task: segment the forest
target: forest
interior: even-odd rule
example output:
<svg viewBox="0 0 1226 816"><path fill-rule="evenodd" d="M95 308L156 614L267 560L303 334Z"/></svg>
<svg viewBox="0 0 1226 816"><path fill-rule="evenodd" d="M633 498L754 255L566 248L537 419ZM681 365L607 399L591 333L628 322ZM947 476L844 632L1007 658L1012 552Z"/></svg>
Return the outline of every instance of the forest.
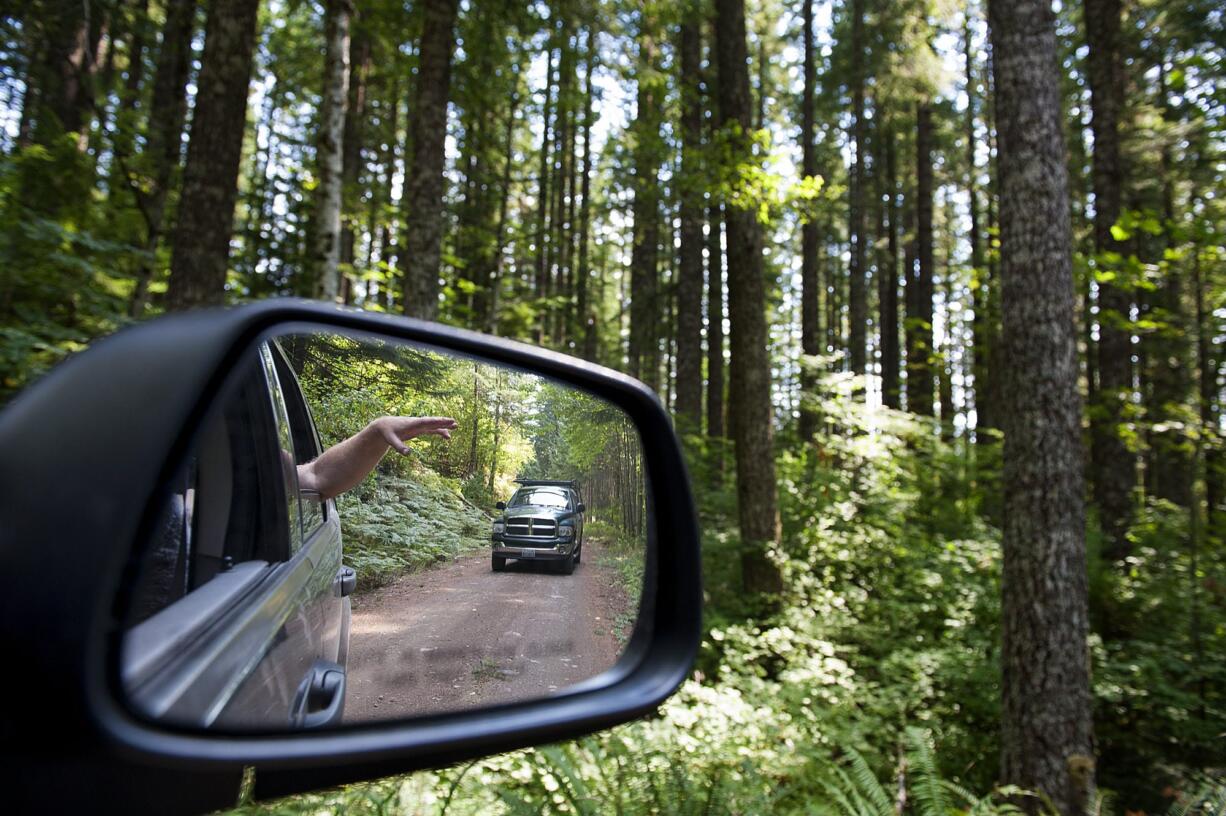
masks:
<svg viewBox="0 0 1226 816"><path fill-rule="evenodd" d="M630 373L658 392L682 437L704 528L705 638L693 675L655 716L583 740L266 805L242 804L253 812L650 813L1220 813L1226 806L1226 463L1222 409L1226 338L1225 15L1215 0L532 0L11 0L0 5L0 402L99 336L169 312L291 295L433 320L534 343ZM448 465L466 478L506 472L453 444Z"/></svg>

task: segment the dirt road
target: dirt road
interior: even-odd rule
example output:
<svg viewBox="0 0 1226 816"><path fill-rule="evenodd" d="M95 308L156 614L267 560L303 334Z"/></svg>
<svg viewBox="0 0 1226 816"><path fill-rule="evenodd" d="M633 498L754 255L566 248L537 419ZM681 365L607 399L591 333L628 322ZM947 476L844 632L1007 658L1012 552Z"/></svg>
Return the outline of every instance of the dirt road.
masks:
<svg viewBox="0 0 1226 816"><path fill-rule="evenodd" d="M626 603L610 569L599 564L599 541L585 541L582 560L572 576L553 574L545 564L508 561L506 572L492 572L488 552L465 557L445 567L407 576L354 601L344 720L350 722L390 719L542 697L611 668L621 650L611 629Z"/></svg>

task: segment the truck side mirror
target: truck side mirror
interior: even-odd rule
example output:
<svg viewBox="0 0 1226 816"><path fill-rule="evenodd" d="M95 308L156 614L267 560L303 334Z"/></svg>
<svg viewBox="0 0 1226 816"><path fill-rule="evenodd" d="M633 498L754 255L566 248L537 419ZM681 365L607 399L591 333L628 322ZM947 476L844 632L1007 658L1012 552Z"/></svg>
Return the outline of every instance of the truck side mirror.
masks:
<svg viewBox="0 0 1226 816"><path fill-rule="evenodd" d="M499 501L495 504L495 508L499 510L506 510L506 503L503 501Z"/></svg>

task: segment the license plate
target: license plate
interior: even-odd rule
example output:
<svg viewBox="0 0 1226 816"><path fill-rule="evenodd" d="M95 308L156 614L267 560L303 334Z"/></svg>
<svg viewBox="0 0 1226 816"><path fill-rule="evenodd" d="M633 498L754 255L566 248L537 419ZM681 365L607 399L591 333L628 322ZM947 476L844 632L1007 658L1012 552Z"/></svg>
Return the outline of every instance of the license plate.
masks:
<svg viewBox="0 0 1226 816"><path fill-rule="evenodd" d="M535 551L528 549L522 549L520 552L520 558L531 558L535 557Z"/></svg>

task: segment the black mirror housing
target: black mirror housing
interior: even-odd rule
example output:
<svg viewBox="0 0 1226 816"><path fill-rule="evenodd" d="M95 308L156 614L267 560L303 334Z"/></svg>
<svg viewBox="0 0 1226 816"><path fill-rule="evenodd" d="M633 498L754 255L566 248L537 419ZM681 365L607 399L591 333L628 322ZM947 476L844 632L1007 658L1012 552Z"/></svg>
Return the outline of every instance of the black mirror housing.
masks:
<svg viewBox="0 0 1226 816"><path fill-rule="evenodd" d="M507 505L504 501L497 501L494 507L498 510L505 510Z"/></svg>
<svg viewBox="0 0 1226 816"><path fill-rule="evenodd" d="M449 763L535 744L574 737L646 715L674 691L689 670L700 639L702 602L698 527L684 462L666 412L650 389L622 374L526 345L434 324L302 301L275 300L238 308L173 316L119 331L61 365L17 397L0 415L0 612L4 615L0 645L16 671L11 695L24 702L0 712L0 738L19 802L43 802L49 785L67 794L56 806L94 808L100 800L131 812L203 812L232 804L244 766L256 766L255 798L265 798ZM185 458L192 436L240 355L270 333L292 331L307 325L421 343L543 375L610 401L628 415L642 439L650 516L649 553L639 620L622 658L612 670L551 697L396 723L287 734L192 732L144 720L125 706L120 684L119 647L125 610L121 600L137 569L135 542L147 540L170 476Z"/></svg>

